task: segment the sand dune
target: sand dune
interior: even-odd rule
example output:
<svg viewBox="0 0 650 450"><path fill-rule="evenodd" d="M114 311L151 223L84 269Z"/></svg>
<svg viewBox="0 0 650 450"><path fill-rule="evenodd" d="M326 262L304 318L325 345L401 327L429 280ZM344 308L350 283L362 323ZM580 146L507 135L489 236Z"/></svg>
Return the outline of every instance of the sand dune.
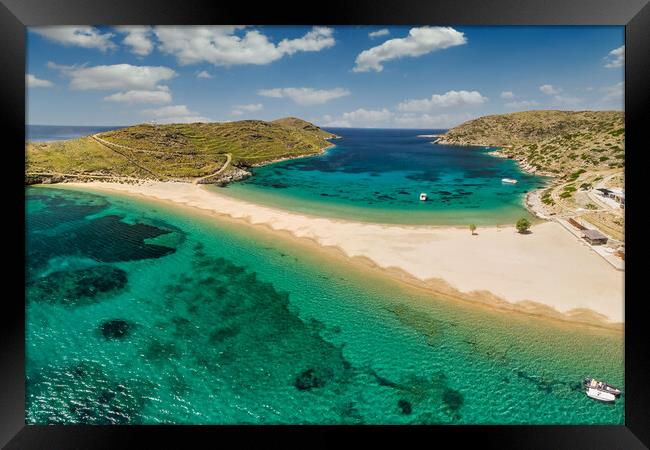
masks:
<svg viewBox="0 0 650 450"><path fill-rule="evenodd" d="M467 228L432 227L371 224L307 216L233 199L188 183L150 182L135 184L92 182L69 185L91 190L97 189L144 195L149 198L173 202L244 220L252 224L264 225L276 230L286 231L297 237L309 238L322 246L334 246L350 257L361 257L386 270L387 274L405 281L418 283L440 293L493 304L501 307L560 317L564 319L613 324L624 322L624 273L615 269L554 221L533 226L531 234L521 235L513 228L479 228L473 237Z"/></svg>

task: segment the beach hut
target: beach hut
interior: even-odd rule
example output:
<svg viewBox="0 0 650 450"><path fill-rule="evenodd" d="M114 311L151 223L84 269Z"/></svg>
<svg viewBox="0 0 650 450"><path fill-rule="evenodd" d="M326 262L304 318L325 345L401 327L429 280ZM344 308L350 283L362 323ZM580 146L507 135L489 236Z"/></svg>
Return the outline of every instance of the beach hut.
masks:
<svg viewBox="0 0 650 450"><path fill-rule="evenodd" d="M607 237L597 230L589 229L583 230L583 238L592 245L603 245L607 243L608 239Z"/></svg>

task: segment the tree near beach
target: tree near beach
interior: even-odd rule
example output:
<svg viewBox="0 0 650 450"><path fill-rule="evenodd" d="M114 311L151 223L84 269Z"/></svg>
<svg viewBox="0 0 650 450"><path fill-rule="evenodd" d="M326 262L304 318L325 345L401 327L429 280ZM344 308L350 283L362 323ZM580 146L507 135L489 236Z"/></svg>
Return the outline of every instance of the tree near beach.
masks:
<svg viewBox="0 0 650 450"><path fill-rule="evenodd" d="M518 232L522 234L526 233L529 229L531 224L530 223L526 218L520 218L516 223L516 228Z"/></svg>
<svg viewBox="0 0 650 450"><path fill-rule="evenodd" d="M469 225L469 229L470 229L472 235L475 235L476 225L472 223L472 224Z"/></svg>

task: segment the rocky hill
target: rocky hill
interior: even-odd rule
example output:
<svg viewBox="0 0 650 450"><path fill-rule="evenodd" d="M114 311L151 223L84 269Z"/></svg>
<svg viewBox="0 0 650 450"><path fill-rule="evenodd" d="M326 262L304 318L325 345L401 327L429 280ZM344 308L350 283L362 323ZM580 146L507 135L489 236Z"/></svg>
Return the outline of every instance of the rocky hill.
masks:
<svg viewBox="0 0 650 450"><path fill-rule="evenodd" d="M625 160L624 141L625 134L623 113L616 111L571 111L539 110L481 117L464 123L450 130L439 139L436 143L449 144L493 146L503 147L496 155L517 159L524 170L544 175L564 177L569 176L579 170L592 171L622 168Z"/></svg>
<svg viewBox="0 0 650 450"><path fill-rule="evenodd" d="M325 131L313 124L304 120L294 117L287 117L285 118L277 119L272 121L272 123L294 128L305 131L315 133L325 138L330 138L334 136L333 134Z"/></svg>

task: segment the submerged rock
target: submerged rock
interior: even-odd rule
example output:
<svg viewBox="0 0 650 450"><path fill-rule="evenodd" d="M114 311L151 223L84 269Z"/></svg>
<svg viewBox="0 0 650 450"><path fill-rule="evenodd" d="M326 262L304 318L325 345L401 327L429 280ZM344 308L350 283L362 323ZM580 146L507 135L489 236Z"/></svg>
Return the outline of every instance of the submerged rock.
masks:
<svg viewBox="0 0 650 450"><path fill-rule="evenodd" d="M55 272L45 277L37 279L28 285L27 290L29 300L69 306L80 306L98 302L103 295L115 293L125 288L128 281L127 273L121 269L106 265L77 270Z"/></svg>
<svg viewBox="0 0 650 450"><path fill-rule="evenodd" d="M456 411L463 405L464 401L464 397L460 392L450 388L446 388L443 397L443 401L452 411Z"/></svg>
<svg viewBox="0 0 650 450"><path fill-rule="evenodd" d="M126 337L129 333L131 327L129 323L120 319L116 319L107 321L101 324L100 328L103 336L107 339L120 339Z"/></svg>
<svg viewBox="0 0 650 450"><path fill-rule="evenodd" d="M398 406L401 410L402 414L407 415L411 414L412 410L412 406L411 403L406 400L402 399L401 398L398 402Z"/></svg>
<svg viewBox="0 0 650 450"><path fill-rule="evenodd" d="M319 388L325 386L332 375L331 371L324 369L316 369L310 368L300 373L296 378L294 385L299 390L310 390L314 388Z"/></svg>

